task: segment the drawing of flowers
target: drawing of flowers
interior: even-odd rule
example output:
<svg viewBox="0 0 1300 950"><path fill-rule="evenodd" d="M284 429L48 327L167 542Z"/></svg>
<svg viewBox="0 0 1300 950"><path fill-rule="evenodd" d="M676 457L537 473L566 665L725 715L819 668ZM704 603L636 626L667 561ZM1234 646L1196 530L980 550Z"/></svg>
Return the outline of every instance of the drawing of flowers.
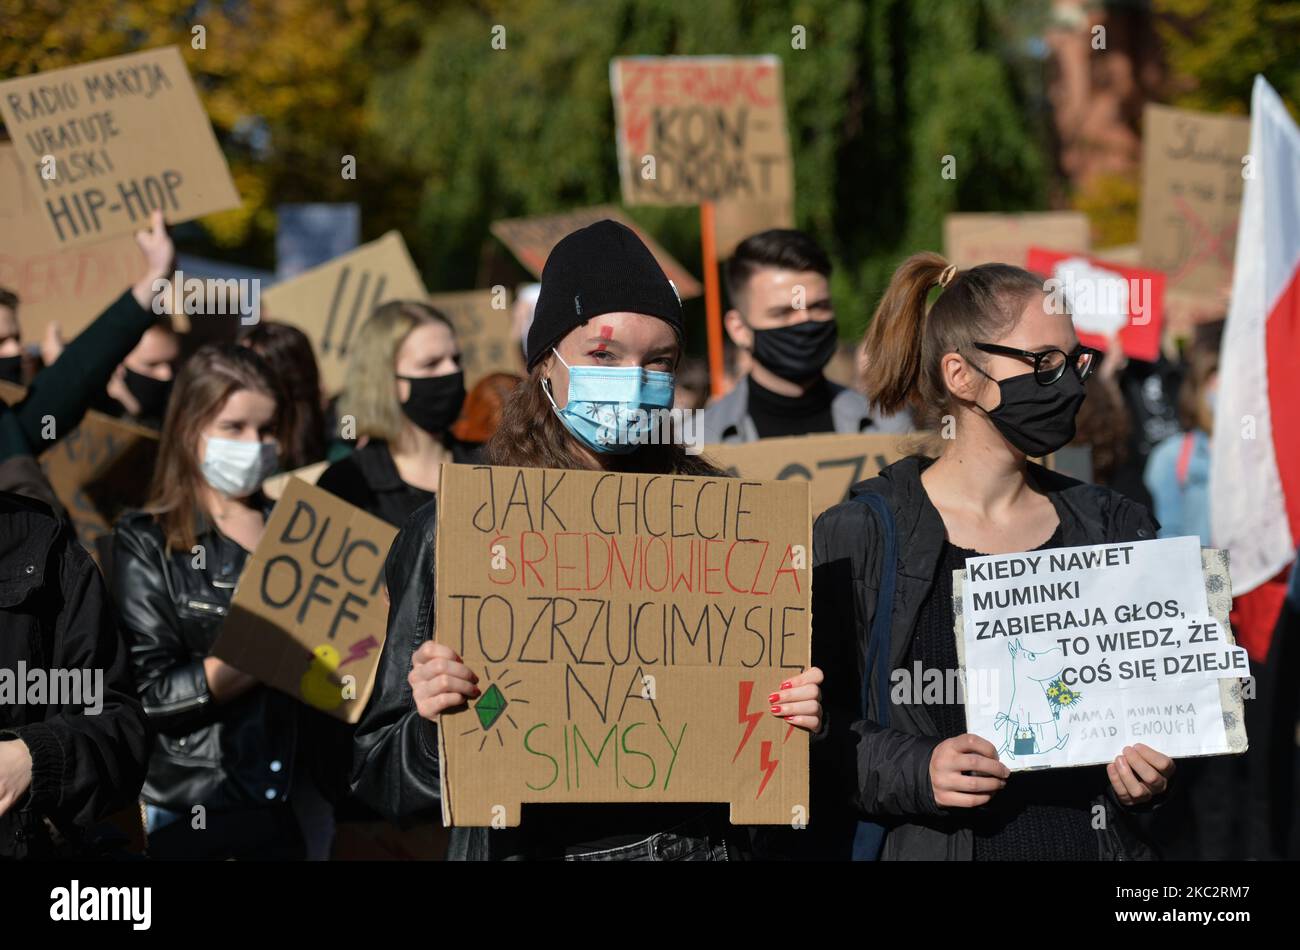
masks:
<svg viewBox="0 0 1300 950"><path fill-rule="evenodd" d="M1046 689L1046 695L1054 713L1059 718L1060 709L1072 707L1082 701L1082 693L1067 686L1058 678L1050 683Z"/></svg>

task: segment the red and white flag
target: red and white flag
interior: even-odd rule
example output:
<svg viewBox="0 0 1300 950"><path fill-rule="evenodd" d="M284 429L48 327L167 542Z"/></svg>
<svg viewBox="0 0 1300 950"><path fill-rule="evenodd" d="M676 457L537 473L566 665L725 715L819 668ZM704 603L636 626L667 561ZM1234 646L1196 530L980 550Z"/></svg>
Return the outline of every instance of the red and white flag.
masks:
<svg viewBox="0 0 1300 950"><path fill-rule="evenodd" d="M1256 77L1252 93L1250 151L1243 163L1245 182L1237 236L1231 302L1222 342L1211 466L1211 536L1214 546L1228 549L1234 596L1249 592L1272 578L1294 559L1300 535L1300 131L1276 92L1261 75Z"/></svg>

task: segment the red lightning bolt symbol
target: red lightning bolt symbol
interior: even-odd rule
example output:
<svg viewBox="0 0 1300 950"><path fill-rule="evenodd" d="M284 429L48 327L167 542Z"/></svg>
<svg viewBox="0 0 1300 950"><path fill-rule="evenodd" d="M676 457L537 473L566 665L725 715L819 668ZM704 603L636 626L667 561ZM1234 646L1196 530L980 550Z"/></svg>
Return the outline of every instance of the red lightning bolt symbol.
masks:
<svg viewBox="0 0 1300 950"><path fill-rule="evenodd" d="M773 774L778 764L779 760L774 760L770 758L773 742L764 740L761 744L760 751L760 769L766 772L759 787L756 798L760 797Z"/></svg>
<svg viewBox="0 0 1300 950"><path fill-rule="evenodd" d="M754 681L740 681L739 686L739 702L738 723L748 724L733 758L733 764L745 746L762 717L762 712L748 713L748 707L754 684Z"/></svg>
<svg viewBox="0 0 1300 950"><path fill-rule="evenodd" d="M365 640L357 642L351 646L349 655L339 665L339 669L350 662L364 658L371 650L378 647L379 643L373 636L369 636Z"/></svg>

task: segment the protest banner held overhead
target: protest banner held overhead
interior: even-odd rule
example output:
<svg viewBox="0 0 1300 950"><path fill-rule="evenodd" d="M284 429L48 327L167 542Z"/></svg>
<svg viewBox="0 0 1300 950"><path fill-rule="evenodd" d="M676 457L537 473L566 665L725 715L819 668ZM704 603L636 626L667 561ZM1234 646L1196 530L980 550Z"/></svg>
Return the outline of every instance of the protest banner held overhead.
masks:
<svg viewBox="0 0 1300 950"><path fill-rule="evenodd" d="M178 48L171 46L97 61L0 82L0 114L18 152L24 180L41 210L42 230L28 236L35 242L41 234L46 250L93 243L145 227L152 211L160 209L171 224L235 207L240 203L228 168Z"/></svg>
<svg viewBox="0 0 1300 950"><path fill-rule="evenodd" d="M796 480L782 482L456 465L442 466L436 552L438 641L451 647L478 676L481 695L467 706L441 714L438 736L444 822L451 825L518 825L522 802L727 802L736 824L786 824L808 818L808 735L768 714L768 694L810 662L810 528L807 485Z"/></svg>
<svg viewBox="0 0 1300 950"><path fill-rule="evenodd" d="M1202 550L1195 536L968 558L965 571L954 571L954 612L968 729L994 744L1002 761L1013 770L1107 763L1133 743L1144 743L1172 757L1244 752L1246 743L1240 680L1251 676L1245 651L1234 644L1227 617L1232 591L1222 551Z"/></svg>
<svg viewBox="0 0 1300 950"><path fill-rule="evenodd" d="M301 480L292 479L283 490L258 545L246 563L212 653L263 682L327 714L352 723L358 720L371 693L385 635L388 603L384 589L384 560L397 531L390 525Z"/></svg>
<svg viewBox="0 0 1300 950"><path fill-rule="evenodd" d="M296 277L266 290L262 298L269 318L292 324L305 332L313 343L323 384L331 392L339 390L343 383L350 349L360 328L379 305L392 300L426 300L428 293L399 233L393 231L338 258L303 272Z"/></svg>

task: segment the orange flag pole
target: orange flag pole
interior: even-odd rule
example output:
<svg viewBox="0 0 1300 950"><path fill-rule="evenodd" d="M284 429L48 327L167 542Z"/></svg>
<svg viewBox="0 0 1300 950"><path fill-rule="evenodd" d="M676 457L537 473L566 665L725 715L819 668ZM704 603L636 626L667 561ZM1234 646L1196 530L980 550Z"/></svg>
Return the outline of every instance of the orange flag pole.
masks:
<svg viewBox="0 0 1300 950"><path fill-rule="evenodd" d="M706 313L706 318L711 396L715 398L725 394L724 380L723 333L715 228L715 210L713 202L702 202L700 206L700 219Z"/></svg>

